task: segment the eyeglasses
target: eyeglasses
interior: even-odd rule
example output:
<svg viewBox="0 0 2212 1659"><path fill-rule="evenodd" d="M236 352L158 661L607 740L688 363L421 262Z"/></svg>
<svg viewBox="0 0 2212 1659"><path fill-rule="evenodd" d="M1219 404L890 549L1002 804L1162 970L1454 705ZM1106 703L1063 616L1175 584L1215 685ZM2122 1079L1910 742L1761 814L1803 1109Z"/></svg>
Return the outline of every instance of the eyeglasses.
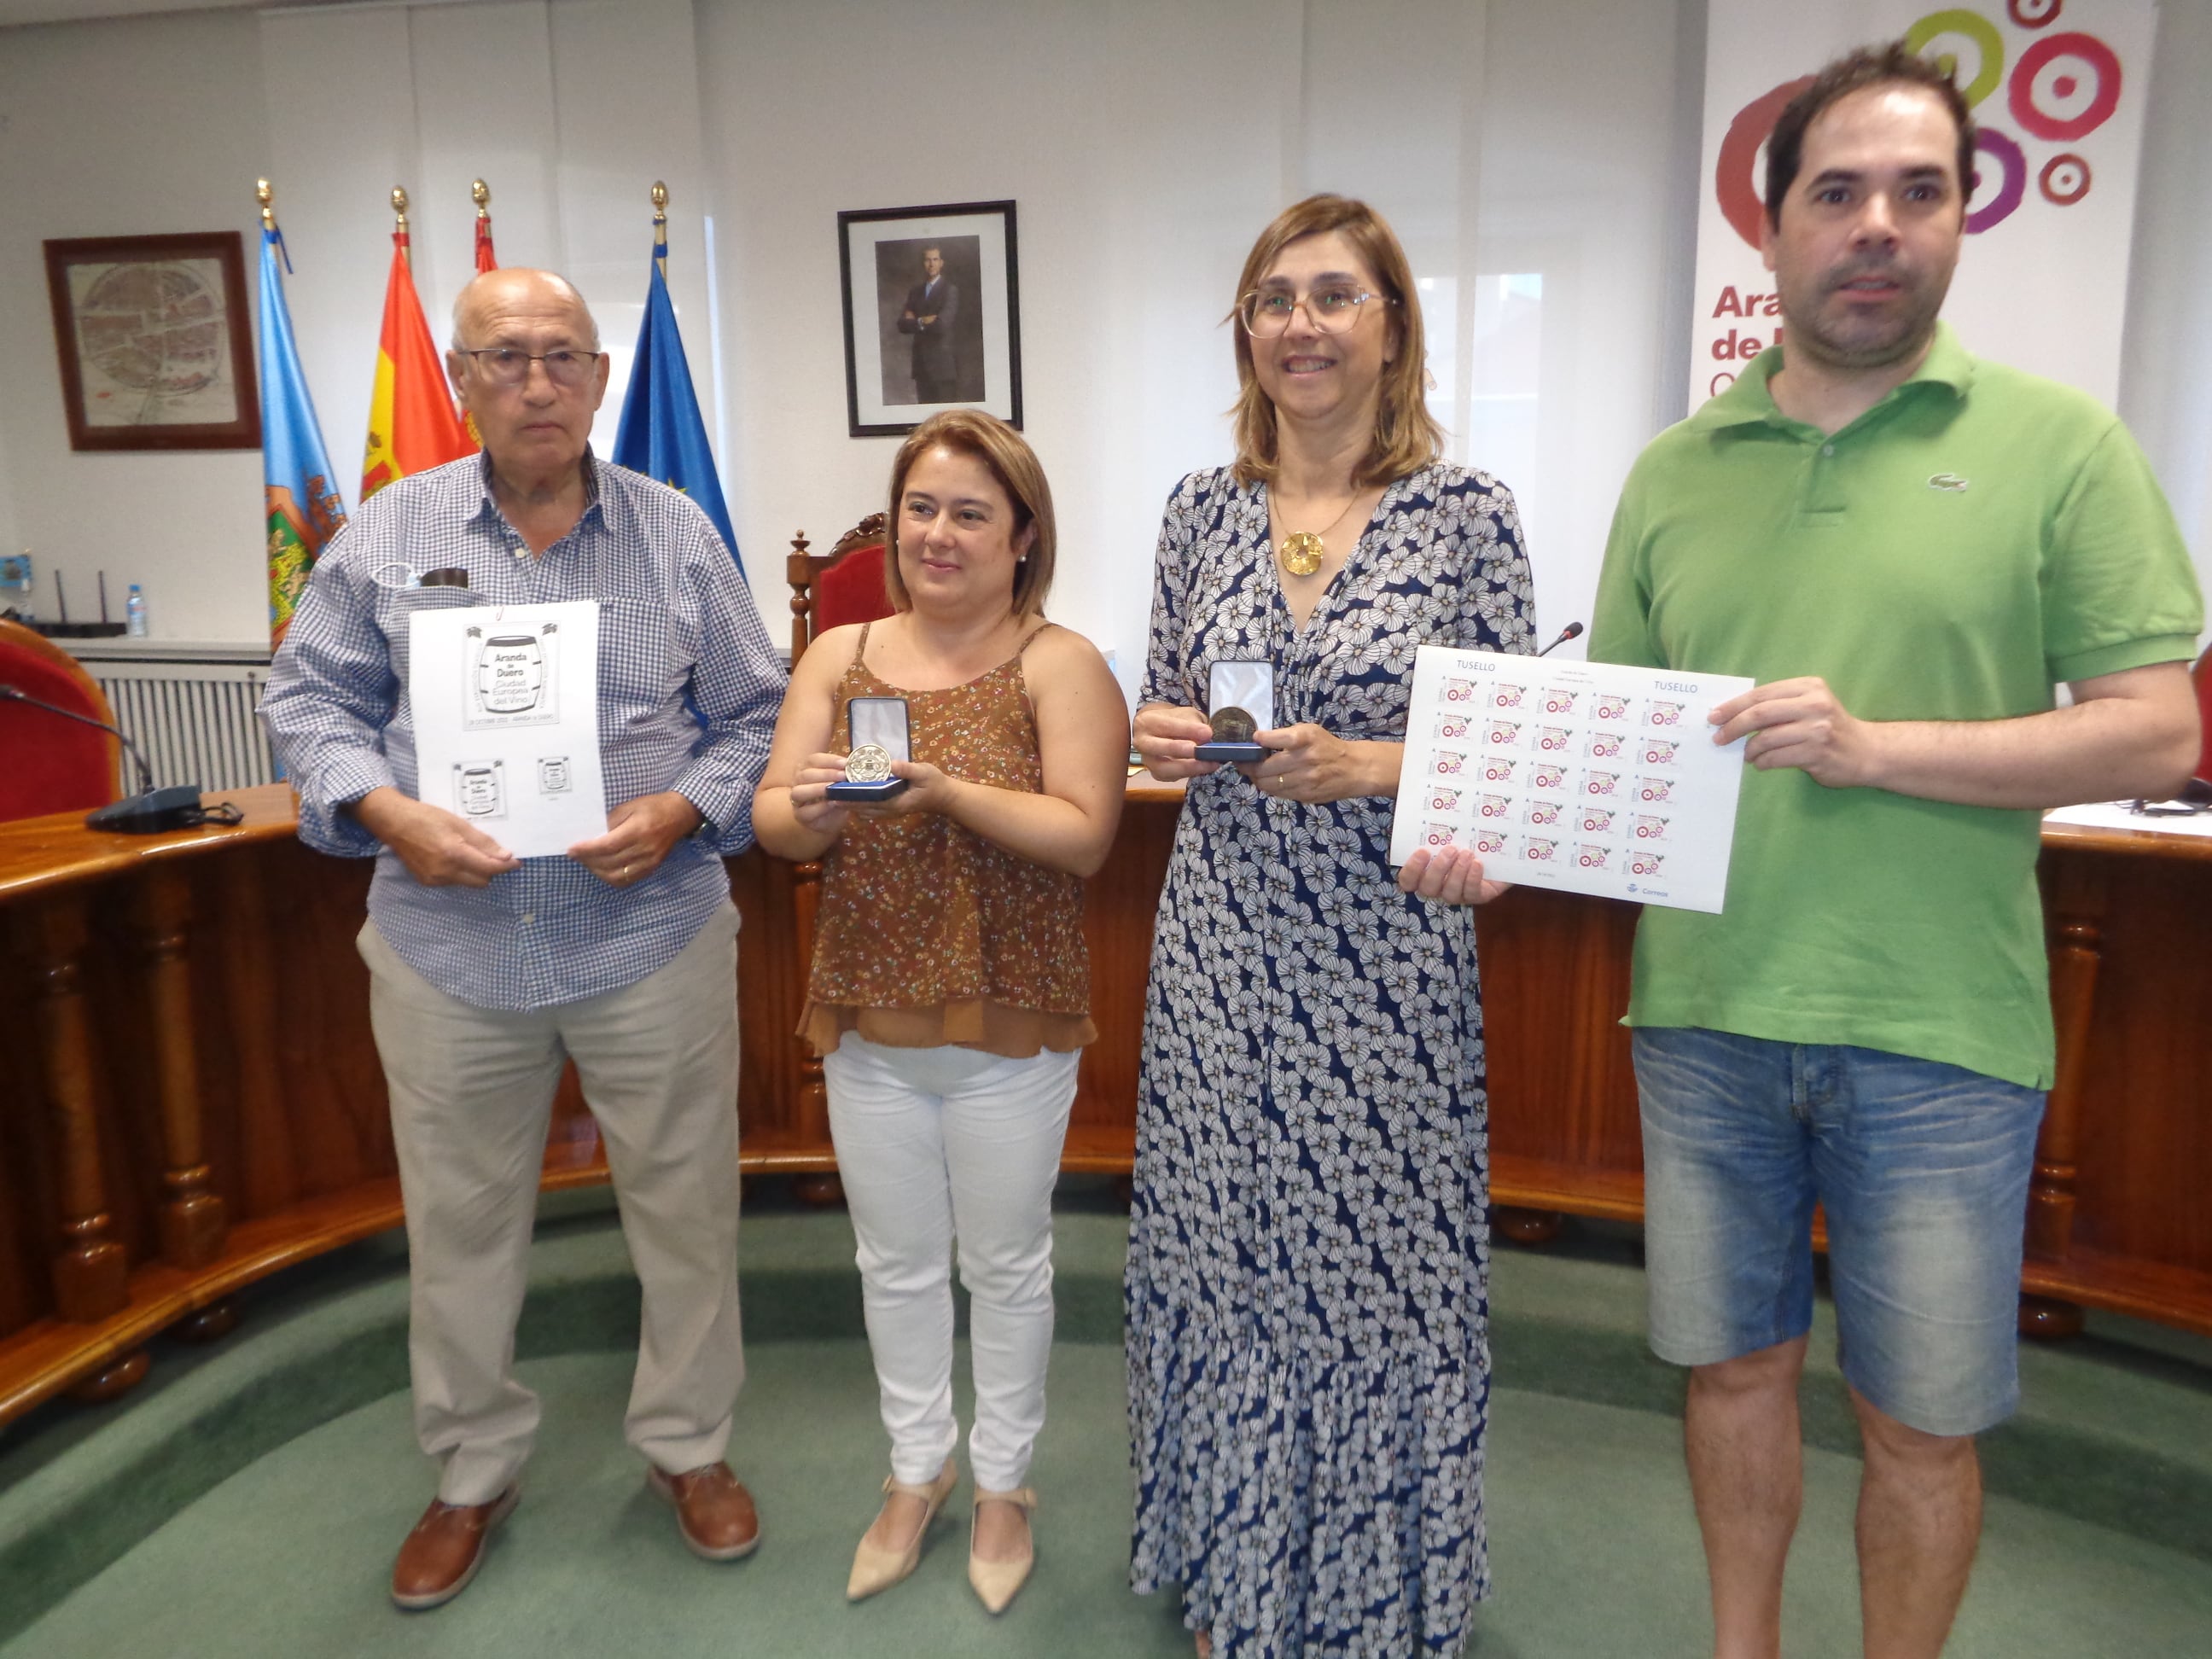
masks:
<svg viewBox="0 0 2212 1659"><path fill-rule="evenodd" d="M583 384L604 353L562 349L542 354L532 354L509 348L465 349L463 354L476 360L479 371L489 382L502 387L520 386L527 380L531 363L541 363L550 381L557 387L572 389Z"/></svg>
<svg viewBox="0 0 2212 1659"><path fill-rule="evenodd" d="M1268 338L1280 336L1287 330L1296 310L1303 304L1313 328L1327 335L1347 332L1358 324L1364 306L1371 301L1386 306L1396 302L1391 298L1361 289L1352 283L1327 284L1299 297L1284 290L1260 290L1247 294L1240 301L1236 313L1240 323L1254 337Z"/></svg>

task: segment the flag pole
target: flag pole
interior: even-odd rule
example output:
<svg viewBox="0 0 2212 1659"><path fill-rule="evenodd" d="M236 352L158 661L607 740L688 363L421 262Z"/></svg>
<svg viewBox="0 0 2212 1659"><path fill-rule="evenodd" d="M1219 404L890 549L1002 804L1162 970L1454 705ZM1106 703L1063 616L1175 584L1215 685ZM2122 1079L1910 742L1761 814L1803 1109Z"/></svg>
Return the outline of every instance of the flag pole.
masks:
<svg viewBox="0 0 2212 1659"><path fill-rule="evenodd" d="M411 244L407 211L409 204L407 191L396 185L390 192L390 202L396 218L394 238L411 272Z"/></svg>
<svg viewBox="0 0 2212 1659"><path fill-rule="evenodd" d="M477 209L475 228L475 266L479 275L496 269L496 259L492 245L492 228L489 207L490 192L487 181L480 177L472 181L471 197Z"/></svg>
<svg viewBox="0 0 2212 1659"><path fill-rule="evenodd" d="M651 198L654 207L654 232L655 263L665 282L666 276L667 218L666 209L669 193L664 181L656 180L652 187Z"/></svg>

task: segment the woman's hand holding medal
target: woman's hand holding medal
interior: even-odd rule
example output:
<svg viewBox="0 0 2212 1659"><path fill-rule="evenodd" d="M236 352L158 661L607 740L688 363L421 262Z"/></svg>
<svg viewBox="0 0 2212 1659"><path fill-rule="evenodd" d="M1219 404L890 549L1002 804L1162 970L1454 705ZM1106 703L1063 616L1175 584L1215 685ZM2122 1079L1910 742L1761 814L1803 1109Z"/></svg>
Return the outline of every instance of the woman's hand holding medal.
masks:
<svg viewBox="0 0 2212 1659"><path fill-rule="evenodd" d="M818 752L810 756L795 774L790 790L791 812L799 823L814 835L841 836L852 807L826 797L827 786L847 780L848 757L829 752Z"/></svg>
<svg viewBox="0 0 2212 1659"><path fill-rule="evenodd" d="M1139 708L1133 729L1133 745L1150 775L1164 782L1208 775L1219 769L1219 763L1198 761L1192 757L1194 747L1216 735L1206 716L1192 708L1155 702Z"/></svg>
<svg viewBox="0 0 2212 1659"><path fill-rule="evenodd" d="M816 835L841 836L849 814L881 819L917 811L947 811L958 783L932 763L896 759L878 745L862 744L848 756L824 751L811 755L796 773L791 789L791 811L799 823ZM909 787L879 802L855 803L829 799L827 787L840 782L874 782L890 777L903 779Z"/></svg>
<svg viewBox="0 0 2212 1659"><path fill-rule="evenodd" d="M1257 732L1255 738L1273 752L1262 761L1242 764L1237 768L1261 793L1278 799L1315 805L1359 797L1395 795L1399 767L1400 745L1340 739L1316 724L1303 723Z"/></svg>
<svg viewBox="0 0 2212 1659"><path fill-rule="evenodd" d="M894 759L885 753L881 776L902 779L909 787L879 802L854 805L851 810L866 817L886 818L917 812L939 812L952 817L952 802L960 783L931 763Z"/></svg>

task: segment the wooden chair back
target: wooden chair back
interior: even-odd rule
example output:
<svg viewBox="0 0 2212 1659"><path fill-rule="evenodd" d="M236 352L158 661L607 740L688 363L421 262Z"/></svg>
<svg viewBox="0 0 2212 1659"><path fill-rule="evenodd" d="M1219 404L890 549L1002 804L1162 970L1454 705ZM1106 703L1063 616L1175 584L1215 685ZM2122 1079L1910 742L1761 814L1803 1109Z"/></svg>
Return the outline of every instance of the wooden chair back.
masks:
<svg viewBox="0 0 2212 1659"><path fill-rule="evenodd" d="M115 738L46 710L9 699L0 701L0 822L94 808L118 799L121 745ZM98 685L76 659L40 635L14 622L0 619L0 682L31 697L112 725L113 711Z"/></svg>
<svg viewBox="0 0 2212 1659"><path fill-rule="evenodd" d="M894 610L884 591L882 573L886 535L886 515L878 512L866 518L838 538L827 553L814 554L803 530L794 537L787 560L787 580L793 593L789 605L793 616L792 661L795 664L816 636L831 628L890 616Z"/></svg>

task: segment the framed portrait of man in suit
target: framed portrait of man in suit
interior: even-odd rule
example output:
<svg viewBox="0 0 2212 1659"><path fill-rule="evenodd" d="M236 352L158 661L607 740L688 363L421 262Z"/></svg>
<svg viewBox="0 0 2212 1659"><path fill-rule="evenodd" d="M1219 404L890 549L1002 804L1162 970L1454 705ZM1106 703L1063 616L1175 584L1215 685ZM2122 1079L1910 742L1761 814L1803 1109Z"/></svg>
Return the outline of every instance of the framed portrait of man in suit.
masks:
<svg viewBox="0 0 2212 1659"><path fill-rule="evenodd" d="M853 436L902 435L937 410L953 406L980 407L1019 428L1022 422L1015 203L1003 201L842 212L838 215L849 428Z"/></svg>

